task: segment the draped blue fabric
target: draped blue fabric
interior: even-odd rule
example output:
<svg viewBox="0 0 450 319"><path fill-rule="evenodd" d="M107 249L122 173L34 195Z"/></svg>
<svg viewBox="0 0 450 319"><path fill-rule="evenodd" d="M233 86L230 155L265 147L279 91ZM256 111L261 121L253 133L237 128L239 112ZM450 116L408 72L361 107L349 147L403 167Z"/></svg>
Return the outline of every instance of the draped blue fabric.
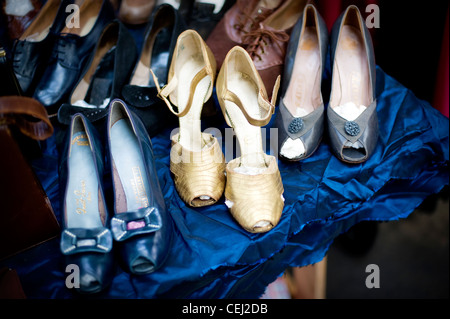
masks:
<svg viewBox="0 0 450 319"><path fill-rule="evenodd" d="M326 136L312 157L297 163L278 162L284 186L285 207L279 224L271 231L261 234L252 234L245 231L234 221L222 199L215 205L202 208L190 208L178 197L169 169L170 132L177 126L169 128L152 139L159 178L168 209L175 225L173 245L166 263L159 271L146 276L133 276L118 268L111 287L98 295L81 297L65 287L66 275L62 256L59 250L59 238L49 241L3 262L18 271L25 292L29 298L258 298L264 291L265 287L288 267L313 264L323 259L335 237L362 221L390 221L405 218L429 195L438 192L449 183L449 120L427 103L419 99L409 90L377 68L377 106L380 134L376 151L367 162L360 164L346 164L331 155ZM44 157L34 162L33 165L52 203L56 216L60 218L57 172L58 152L55 135L46 141ZM221 111L216 118L203 123L204 129L216 127L222 136L224 152L230 153L225 144L226 131ZM267 145L274 145L273 139L272 121L266 128ZM105 186L106 192L112 192L110 184Z"/></svg>

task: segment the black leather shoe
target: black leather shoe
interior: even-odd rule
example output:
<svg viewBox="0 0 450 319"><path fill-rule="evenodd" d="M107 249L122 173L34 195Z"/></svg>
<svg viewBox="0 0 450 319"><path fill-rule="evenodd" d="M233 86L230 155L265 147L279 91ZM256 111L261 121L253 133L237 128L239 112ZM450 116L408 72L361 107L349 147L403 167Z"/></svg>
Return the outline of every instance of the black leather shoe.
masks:
<svg viewBox="0 0 450 319"><path fill-rule="evenodd" d="M115 267L112 249L113 245L113 240L109 225L110 221L103 191L103 151L96 132L89 121L80 113L73 117L67 133L68 137L61 159L60 170L60 180L62 199L61 207L62 209L63 231L61 235L60 246L61 251L65 256L67 265L75 265L79 267L80 273L79 281L80 285L76 290L81 293L97 293L104 289L110 284L114 274Z"/></svg>
<svg viewBox="0 0 450 319"><path fill-rule="evenodd" d="M376 146L378 138L378 122L375 91L376 81L376 69L374 51L370 34L358 7L351 4L337 20L332 29L330 45L332 68L332 78L330 99L327 111L327 118L331 149L337 158L348 163L362 163L370 157Z"/></svg>
<svg viewBox="0 0 450 319"><path fill-rule="evenodd" d="M276 118L276 125L278 129L279 154L281 159L296 161L304 159L312 155L319 145L323 135L324 127L324 105L321 90L321 83L326 61L328 42L328 33L326 25L316 8L312 4L308 4L305 8L301 17L297 22L292 31L286 54L283 80L282 93Z"/></svg>
<svg viewBox="0 0 450 319"><path fill-rule="evenodd" d="M52 48L58 33L63 29L67 14L64 9L74 1L68 0L48 0L25 31L19 38L14 40L11 52L13 60L14 71L25 96L32 96L34 90L44 71L50 57Z"/></svg>
<svg viewBox="0 0 450 319"><path fill-rule="evenodd" d="M161 99L157 98L157 89L150 72L150 68L160 80L160 85L165 85L167 82L168 71L174 48L179 34L186 29L183 21L177 10L167 4L163 4L155 8L150 18L145 32L143 46L137 63L130 77L128 84L123 87L122 94L123 99L127 104L142 120L150 136L154 136L172 121L176 122L176 117L169 111Z"/></svg>
<svg viewBox="0 0 450 319"><path fill-rule="evenodd" d="M60 123L68 125L72 116L77 113L81 113L87 117L91 122L95 122L100 119L105 118L108 112L108 106L110 101L121 96L121 89L127 82L137 57L137 51L134 39L120 20L115 20L106 26L99 38L96 46L90 57L89 61L86 65L80 78L70 95L68 103L63 103L58 111L58 119Z"/></svg>
<svg viewBox="0 0 450 319"><path fill-rule="evenodd" d="M33 97L39 101L46 107L49 114L56 113L58 107L65 102L87 61L105 26L115 18L114 13L111 3L107 0L100 1L96 0L85 0L80 7L79 12L79 28L68 25L60 32L53 47L52 54L46 69L34 93Z"/></svg>
<svg viewBox="0 0 450 319"><path fill-rule="evenodd" d="M126 271L138 275L151 273L159 268L164 263L170 249L172 234L172 222L166 209L162 192L160 187L154 160L151 141L143 124L137 116L131 112L122 100L116 99L110 103L107 125L107 135L109 150L109 156L114 193L114 216L111 220L111 230L121 257L122 265Z"/></svg>

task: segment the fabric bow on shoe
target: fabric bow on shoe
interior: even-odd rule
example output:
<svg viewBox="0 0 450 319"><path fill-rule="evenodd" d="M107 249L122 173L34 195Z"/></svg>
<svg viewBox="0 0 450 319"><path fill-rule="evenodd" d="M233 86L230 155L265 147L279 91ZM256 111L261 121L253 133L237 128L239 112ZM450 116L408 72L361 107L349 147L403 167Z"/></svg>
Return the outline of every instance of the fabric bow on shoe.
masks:
<svg viewBox="0 0 450 319"><path fill-rule="evenodd" d="M161 218L157 208L152 207L146 207L137 211L121 213L112 218L111 223L111 228L115 241L123 241L133 236L151 233L161 229L162 225Z"/></svg>

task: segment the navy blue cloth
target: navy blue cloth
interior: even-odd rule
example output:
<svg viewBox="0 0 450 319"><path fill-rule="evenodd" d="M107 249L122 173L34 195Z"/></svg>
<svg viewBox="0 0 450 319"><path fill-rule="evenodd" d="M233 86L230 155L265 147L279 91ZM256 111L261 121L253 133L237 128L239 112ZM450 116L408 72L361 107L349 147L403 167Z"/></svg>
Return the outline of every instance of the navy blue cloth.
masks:
<svg viewBox="0 0 450 319"><path fill-rule="evenodd" d="M266 286L280 275L287 267L314 264L322 259L336 237L361 221L390 221L405 218L429 195L439 192L449 181L449 120L427 103L419 99L409 90L377 68L377 107L380 135L377 147L372 157L363 164L345 164L331 154L326 136L312 157L297 163L278 162L284 186L285 207L279 224L268 233L252 234L245 231L234 221L222 199L215 205L202 208L189 208L178 196L169 170L170 134L175 127L169 128L152 139L159 179L168 209L175 225L174 242L165 266L153 274L142 276L130 275L119 268L110 288L98 295L81 297L65 287L66 275L62 255L59 250L59 237L2 262L18 271L27 298L256 298L262 295ZM51 200L56 216L60 218L57 172L58 152L55 135L45 142L44 158L34 162L33 166ZM218 115L203 122L204 129L214 127L219 129L224 140L226 134L224 121L220 109ZM266 128L267 145L277 144L270 141L272 121ZM110 185L105 185L106 192L112 192Z"/></svg>

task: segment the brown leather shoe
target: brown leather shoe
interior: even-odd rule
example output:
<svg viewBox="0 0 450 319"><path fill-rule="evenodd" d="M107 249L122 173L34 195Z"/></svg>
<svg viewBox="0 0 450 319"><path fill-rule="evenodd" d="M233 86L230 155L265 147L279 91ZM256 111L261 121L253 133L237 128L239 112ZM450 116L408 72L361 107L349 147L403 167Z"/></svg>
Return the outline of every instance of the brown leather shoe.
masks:
<svg viewBox="0 0 450 319"><path fill-rule="evenodd" d="M226 56L230 49L237 45L244 46L243 37L248 33L257 28L260 22L267 18L275 9L279 7L284 0L237 0L235 4L228 10L223 18L219 22L209 36L206 42L210 48L214 55L217 63L217 71L219 70Z"/></svg>
<svg viewBox="0 0 450 319"><path fill-rule="evenodd" d="M147 22L149 18L151 13L155 6L155 0L122 0L120 6L118 16L121 21L125 23L134 25L143 24Z"/></svg>
<svg viewBox="0 0 450 319"><path fill-rule="evenodd" d="M250 55L264 83L265 87L273 87L277 77L282 74L287 46L293 27L300 17L308 1L306 0L287 0L263 21L253 30L247 33L243 38L243 42L247 51Z"/></svg>

